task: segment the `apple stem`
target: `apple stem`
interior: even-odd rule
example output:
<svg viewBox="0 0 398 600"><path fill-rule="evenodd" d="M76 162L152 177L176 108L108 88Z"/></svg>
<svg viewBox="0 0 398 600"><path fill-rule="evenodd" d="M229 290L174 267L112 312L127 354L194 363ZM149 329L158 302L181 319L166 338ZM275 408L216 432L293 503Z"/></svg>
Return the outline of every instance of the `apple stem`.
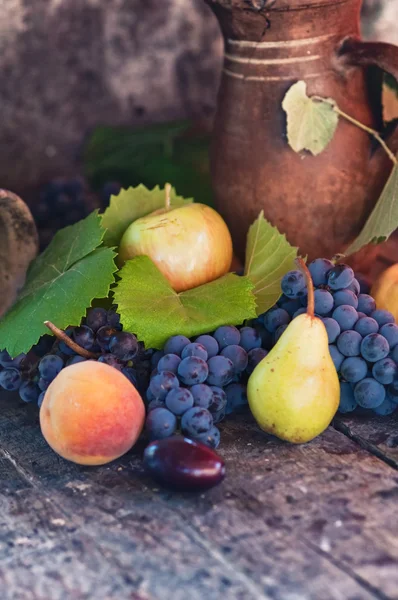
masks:
<svg viewBox="0 0 398 600"><path fill-rule="evenodd" d="M170 183L166 183L165 186L165 208L167 211L170 210L171 202L170 193L171 195L171 185Z"/></svg>
<svg viewBox="0 0 398 600"><path fill-rule="evenodd" d="M296 258L296 262L304 274L305 275L308 293L307 309L307 313L310 317L314 317L314 288L311 275L304 261L301 257Z"/></svg>
<svg viewBox="0 0 398 600"><path fill-rule="evenodd" d="M53 333L56 338L64 342L67 346L73 350L79 355L85 358L89 359L93 358L96 359L101 355L86 350L72 340L66 333L55 326L52 322L48 321L44 321L44 325Z"/></svg>

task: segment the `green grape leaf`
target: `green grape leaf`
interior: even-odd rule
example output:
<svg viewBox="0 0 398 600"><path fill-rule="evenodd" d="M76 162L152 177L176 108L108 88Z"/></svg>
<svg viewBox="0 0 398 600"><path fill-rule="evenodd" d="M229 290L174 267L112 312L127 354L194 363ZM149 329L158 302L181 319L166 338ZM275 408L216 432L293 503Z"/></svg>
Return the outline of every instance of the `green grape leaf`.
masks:
<svg viewBox="0 0 398 600"><path fill-rule="evenodd" d="M387 182L373 210L359 235L344 253L345 255L349 255L359 250L364 246L370 243L378 244L386 240L398 226L398 163L393 168L393 169Z"/></svg>
<svg viewBox="0 0 398 600"><path fill-rule="evenodd" d="M303 81L298 81L287 92L282 103L282 106L287 115L287 131L288 143L295 152L299 152L303 150L308 150L314 155L320 154L327 146L333 137L338 123L339 116L334 110L335 102L331 99L326 99L322 101L307 96L306 89L306 83Z"/></svg>
<svg viewBox="0 0 398 600"><path fill-rule="evenodd" d="M30 349L44 333L49 333L43 322L49 320L63 330L69 325L78 324L85 313L86 309L94 298L106 297L114 280L114 274L117 270L114 260L116 253L110 248L100 247L104 234L100 224L100 218L95 210L85 219L59 231L45 251L34 260L28 273L26 283L15 304L0 322L0 345L2 349L6 348L11 356L15 356Z"/></svg>
<svg viewBox="0 0 398 600"><path fill-rule="evenodd" d="M112 247L119 245L121 239L128 226L134 221L152 212L165 206L165 190L157 186L150 191L142 184L137 187L131 187L126 190L122 189L117 196L111 196L110 204L102 216L102 225L106 230L104 241L105 245ZM175 189L171 188L170 199L171 206L181 206L192 202L192 199L185 199L181 196L177 196Z"/></svg>
<svg viewBox="0 0 398 600"><path fill-rule="evenodd" d="M172 289L169 283L148 256L139 256L127 262L119 272L120 279L114 290L115 301L125 330L135 333L142 342L148 347L162 348L166 340L172 335L181 334L190 337L211 331L224 324L236 325L256 316L255 299L252 291L254 286L248 278L230 273L219 279L188 291L177 293Z"/></svg>
<svg viewBox="0 0 398 600"><path fill-rule="evenodd" d="M280 283L283 276L289 271L296 268L295 261L298 249L290 245L285 235L281 233L264 218L262 210L259 216L249 229L246 248L245 274L253 283L257 306L257 314L259 315L265 312L275 304L281 295Z"/></svg>

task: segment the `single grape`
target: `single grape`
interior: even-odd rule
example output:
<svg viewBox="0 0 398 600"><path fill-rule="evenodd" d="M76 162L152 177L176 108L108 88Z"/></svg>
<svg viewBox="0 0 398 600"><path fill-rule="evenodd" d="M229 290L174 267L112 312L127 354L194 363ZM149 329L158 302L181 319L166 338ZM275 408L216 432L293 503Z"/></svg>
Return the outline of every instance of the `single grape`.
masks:
<svg viewBox="0 0 398 600"><path fill-rule="evenodd" d="M348 413L354 411L357 406L357 402L355 398L353 389L349 383L341 382L340 385L340 402L338 410L342 413Z"/></svg>
<svg viewBox="0 0 398 600"><path fill-rule="evenodd" d="M112 328L119 331L123 329L120 323L120 315L113 309L109 309L107 312L107 325Z"/></svg>
<svg viewBox="0 0 398 600"><path fill-rule="evenodd" d="M207 383L214 386L223 387L232 381L234 374L234 366L231 360L224 356L219 355L208 360L208 372Z"/></svg>
<svg viewBox="0 0 398 600"><path fill-rule="evenodd" d="M40 408L43 402L45 395L45 391L43 391L39 396L37 402L38 407Z"/></svg>
<svg viewBox="0 0 398 600"><path fill-rule="evenodd" d="M41 377L40 377L37 383L38 386L41 391L46 391L49 386L51 382L48 381Z"/></svg>
<svg viewBox="0 0 398 600"><path fill-rule="evenodd" d="M342 354L346 357L350 357L359 356L361 349L361 344L363 340L362 336L358 332L350 330L348 330L341 333L336 342L338 350Z"/></svg>
<svg viewBox="0 0 398 600"><path fill-rule="evenodd" d="M207 385L202 383L203 384L196 384L191 387L190 391L194 399L194 405L204 408L209 409L213 401L213 393L211 388Z"/></svg>
<svg viewBox="0 0 398 600"><path fill-rule="evenodd" d="M300 299L290 299L283 295L279 301L278 302L278 306L286 311L292 317L296 311L302 307L302 303L301 303ZM242 334L242 329L241 331L241 336Z"/></svg>
<svg viewBox="0 0 398 600"><path fill-rule="evenodd" d="M100 362L108 365L120 371L121 371L124 365L125 364L121 361L114 355L110 353L105 353L107 354L103 354L98 358L98 362Z"/></svg>
<svg viewBox="0 0 398 600"><path fill-rule="evenodd" d="M373 364L372 373L373 377L381 384L386 385L392 383L394 379L397 374L398 368L396 362L392 359L387 357Z"/></svg>
<svg viewBox="0 0 398 600"><path fill-rule="evenodd" d="M186 358L190 356L197 356L203 360L207 361L208 355L206 348L202 344L195 342L196 343L191 343L185 346L182 351L181 356L182 359Z"/></svg>
<svg viewBox="0 0 398 600"><path fill-rule="evenodd" d="M285 325L281 325L276 331L274 335L274 341L275 345L277 343L279 339L287 328L288 326L286 323Z"/></svg>
<svg viewBox="0 0 398 600"><path fill-rule="evenodd" d="M392 383L388 385L387 392L387 397L393 402L397 404L398 404L398 379L394 379Z"/></svg>
<svg viewBox="0 0 398 600"><path fill-rule="evenodd" d="M137 388L138 384L138 379L136 370L132 367L122 367L121 371L133 385Z"/></svg>
<svg viewBox="0 0 398 600"><path fill-rule="evenodd" d="M248 354L248 365L246 369L246 372L250 375L254 370L259 363L267 356L268 352L268 351L262 348L256 348L254 349L249 351Z"/></svg>
<svg viewBox="0 0 398 600"><path fill-rule="evenodd" d="M374 379L370 378L366 378L355 385L354 394L356 401L362 408L375 408L383 403L386 395L384 386Z"/></svg>
<svg viewBox="0 0 398 600"><path fill-rule="evenodd" d="M182 351L184 347L190 343L190 340L186 337L182 335L176 335L169 338L166 343L164 347L164 354L175 354L180 357Z"/></svg>
<svg viewBox="0 0 398 600"><path fill-rule="evenodd" d="M330 345L331 344L334 343L339 335L340 335L341 331L340 327L338 323L335 319L326 317L324 317L321 319L325 326L328 337L328 341Z"/></svg>
<svg viewBox="0 0 398 600"><path fill-rule="evenodd" d="M146 430L151 440L162 439L172 436L176 430L177 426L177 418L172 412L167 409L162 407L158 407L149 412L146 419Z"/></svg>
<svg viewBox="0 0 398 600"><path fill-rule="evenodd" d="M341 331L344 331L353 329L358 319L358 314L354 307L347 305L341 305L334 310L332 314L332 318L336 320L340 327Z"/></svg>
<svg viewBox="0 0 398 600"><path fill-rule="evenodd" d="M380 334L387 339L388 343L389 343L390 349L394 349L395 347L398 343L398 326L394 323L387 323L380 328Z"/></svg>
<svg viewBox="0 0 398 600"><path fill-rule="evenodd" d="M240 332L236 327L232 326L220 326L214 333L214 337L218 343L220 351L227 346L235 344L238 345L240 342Z"/></svg>
<svg viewBox="0 0 398 600"><path fill-rule="evenodd" d="M147 411L148 413L155 409L156 408L166 408L165 401L160 399L152 399L147 405Z"/></svg>
<svg viewBox="0 0 398 600"><path fill-rule="evenodd" d="M386 416L392 414L397 408L397 404L395 403L387 396L383 402L383 403L373 409L373 412L381 416Z"/></svg>
<svg viewBox="0 0 398 600"><path fill-rule="evenodd" d="M217 341L213 336L209 335L205 334L207 335L202 335L198 337L195 341L205 347L206 350L208 354L208 359L211 358L219 353L219 346Z"/></svg>
<svg viewBox="0 0 398 600"><path fill-rule="evenodd" d="M213 426L210 430L195 437L194 440L198 442L202 443L211 448L215 449L219 446L220 442L220 432L217 427Z"/></svg>
<svg viewBox="0 0 398 600"><path fill-rule="evenodd" d="M157 368L158 364L160 360L165 354L163 350L158 350L154 352L155 353L151 356L151 360L150 360L152 369L153 368Z"/></svg>
<svg viewBox="0 0 398 600"><path fill-rule="evenodd" d="M191 356L186 358L182 360L178 367L177 372L179 378L184 385L190 386L196 384L205 382L209 374L209 370L208 363L200 358L195 356Z"/></svg>
<svg viewBox="0 0 398 600"><path fill-rule="evenodd" d="M314 286L316 287L327 284L327 278L329 273L334 266L334 265L331 261L326 259L318 258L311 262L308 266L313 282Z"/></svg>
<svg viewBox="0 0 398 600"><path fill-rule="evenodd" d="M360 294L358 297L358 311L362 312L369 316L370 315L375 311L376 307L376 303L374 299L369 295L365 294Z"/></svg>
<svg viewBox="0 0 398 600"><path fill-rule="evenodd" d="M179 387L179 381L177 377L174 373L166 371L162 371L151 378L149 389L155 399L165 399L167 395L171 390Z"/></svg>
<svg viewBox="0 0 398 600"><path fill-rule="evenodd" d="M339 351L335 345L329 345L329 350L332 360L337 371L339 371L342 363L345 358L345 356L340 352Z"/></svg>
<svg viewBox="0 0 398 600"><path fill-rule="evenodd" d="M279 326L287 324L291 321L291 317L284 309L280 308L272 308L265 314L264 319L264 324L267 330L271 333L275 333Z"/></svg>
<svg viewBox="0 0 398 600"><path fill-rule="evenodd" d="M59 356L52 354L48 354L43 357L40 361L38 365L38 369L41 377L45 379L50 382L54 379L63 368L64 367L64 363L63 359Z"/></svg>
<svg viewBox="0 0 398 600"><path fill-rule="evenodd" d="M107 312L104 308L99 307L95 308L92 308L88 310L86 318L86 324L92 331L96 332L102 327L108 325L107 316Z"/></svg>
<svg viewBox="0 0 398 600"><path fill-rule="evenodd" d="M95 336L93 330L87 326L83 325L84 326L76 327L73 331L72 338L79 346L87 350L92 350L95 340Z"/></svg>
<svg viewBox="0 0 398 600"><path fill-rule="evenodd" d="M357 296L359 296L360 292L360 285L359 281L355 278L354 278L351 284L344 289L346 289L351 291Z"/></svg>
<svg viewBox="0 0 398 600"><path fill-rule="evenodd" d="M165 399L165 403L167 408L174 414L178 416L183 415L186 411L194 406L194 400L193 396L189 390L185 388L177 388L171 390L167 395Z"/></svg>
<svg viewBox="0 0 398 600"><path fill-rule="evenodd" d="M157 368L158 372L164 371L168 371L173 373L177 373L178 367L181 361L180 357L174 354L166 354L160 358L157 364Z"/></svg>
<svg viewBox="0 0 398 600"><path fill-rule="evenodd" d="M358 299L356 295L351 290L346 289L335 292L334 297L334 303L336 307L343 305L347 305L351 306L357 310L358 304Z"/></svg>
<svg viewBox="0 0 398 600"><path fill-rule="evenodd" d="M225 417L227 401L227 397L225 391L221 388L217 386L210 386L213 394L213 400L211 405L209 409L213 417L213 422L216 424L220 422Z"/></svg>
<svg viewBox="0 0 398 600"><path fill-rule="evenodd" d="M181 428L183 433L188 436L197 437L197 436L207 432L213 427L213 418L211 413L206 409L199 407L193 407L183 414L181 421Z"/></svg>
<svg viewBox="0 0 398 600"><path fill-rule="evenodd" d="M374 334L370 334L364 338L361 344L361 353L364 359L370 362L376 362L386 357L389 353L390 348L387 340L381 335L376 333Z"/></svg>
<svg viewBox="0 0 398 600"><path fill-rule="evenodd" d="M334 301L333 297L331 293L324 289L316 289L314 293L315 307L315 313L321 316L325 316L332 311L334 305Z"/></svg>
<svg viewBox="0 0 398 600"><path fill-rule="evenodd" d="M69 358L66 363L65 366L70 366L81 362L85 362L87 359L79 355L76 355Z"/></svg>
<svg viewBox="0 0 398 600"><path fill-rule="evenodd" d="M100 348L102 352L109 352L109 344L112 337L116 332L117 334L117 329L113 328L108 325L102 327L97 331L96 336L96 341Z"/></svg>
<svg viewBox="0 0 398 600"><path fill-rule="evenodd" d="M357 331L361 336L365 337L372 333L378 333L379 329L378 323L372 318L366 316L359 319L356 323L354 327L355 331Z"/></svg>
<svg viewBox="0 0 398 600"><path fill-rule="evenodd" d="M389 311L385 310L376 310L371 313L371 317L376 320L379 325L380 328L384 325L388 323L394 323L395 321L394 317Z"/></svg>
<svg viewBox="0 0 398 600"><path fill-rule="evenodd" d="M301 271L295 270L296 271L291 271L285 274L281 281L281 287L282 291L288 298L295 299L299 297L307 295L306 283L304 275Z"/></svg>
<svg viewBox="0 0 398 600"><path fill-rule="evenodd" d="M226 415L243 409L248 407L247 390L246 386L241 383L230 383L225 389L225 391L227 398Z"/></svg>
<svg viewBox="0 0 398 600"><path fill-rule="evenodd" d="M255 348L260 348L262 344L261 336L255 328L251 327L243 327L240 331L241 336L240 343L243 349L247 352Z"/></svg>
<svg viewBox="0 0 398 600"><path fill-rule="evenodd" d="M368 371L368 367L366 361L356 355L355 357L349 357L344 360L340 368L340 373L344 380L351 383L356 383L365 378Z"/></svg>
<svg viewBox="0 0 398 600"><path fill-rule="evenodd" d="M19 395L22 400L27 403L33 402L37 402L41 392L39 388L34 382L30 381L26 381L21 384L19 391Z"/></svg>
<svg viewBox="0 0 398 600"><path fill-rule="evenodd" d="M229 359L232 363L234 368L235 373L239 373L243 372L246 368L248 363L248 357L247 353L241 346L237 345L231 345L226 347L222 350L220 354L225 357Z"/></svg>
<svg viewBox="0 0 398 600"><path fill-rule="evenodd" d="M0 386L4 389L8 391L14 391L18 390L20 386L22 381L22 377L20 372L14 368L4 368L0 373Z"/></svg>
<svg viewBox="0 0 398 600"><path fill-rule="evenodd" d="M328 274L328 286L333 290L338 290L347 288L353 282L354 278L354 273L351 267L347 265L343 264L338 264L331 269Z"/></svg>
<svg viewBox="0 0 398 600"><path fill-rule="evenodd" d="M123 362L127 362L134 359L137 356L139 347L137 339L135 335L127 332L119 332L119 331L112 335L109 341L109 348L110 352Z"/></svg>

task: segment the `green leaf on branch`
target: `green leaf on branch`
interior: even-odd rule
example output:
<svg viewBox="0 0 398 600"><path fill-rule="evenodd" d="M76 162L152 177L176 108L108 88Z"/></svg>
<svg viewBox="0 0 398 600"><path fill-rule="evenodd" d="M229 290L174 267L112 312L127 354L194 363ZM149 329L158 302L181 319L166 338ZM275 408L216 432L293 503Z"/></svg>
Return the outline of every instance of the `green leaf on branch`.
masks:
<svg viewBox="0 0 398 600"><path fill-rule="evenodd" d="M25 285L16 303L0 322L0 346L7 349L11 356L15 356L30 349L47 330L43 323L47 319L63 329L69 325L78 324L94 298L106 297L114 280L114 274L117 269L114 261L115 253L111 248L100 247L104 234L97 212L94 212L85 219L59 231L45 251L35 259L30 268Z"/></svg>
<svg viewBox="0 0 398 600"><path fill-rule="evenodd" d="M364 246L370 243L378 244L386 240L395 230L398 226L398 163L393 168L393 169L380 197L376 205L364 226L360 234L345 252L345 255L349 255L359 250Z"/></svg>
<svg viewBox="0 0 398 600"><path fill-rule="evenodd" d="M105 245L112 247L119 245L121 239L128 226L134 221L152 212L165 206L165 190L157 186L149 191L143 184L136 187L131 187L126 190L122 189L117 196L111 196L110 206L107 208L102 217L102 225L106 230L104 241ZM186 199L177 195L173 187L170 194L170 204L175 207L190 203L194 200Z"/></svg>
<svg viewBox="0 0 398 600"><path fill-rule="evenodd" d="M252 291L254 286L247 277L240 277L231 273L219 279L188 291L177 293L172 289L169 283L149 257L141 256L128 261L119 273L120 278L114 290L115 299L124 329L134 333L149 347L161 348L170 336L180 334L190 337L211 331L224 324L236 325L256 316L255 299Z"/></svg>
<svg viewBox="0 0 398 600"><path fill-rule="evenodd" d="M334 110L335 102L331 99L320 101L307 95L306 88L306 83L303 81L298 81L289 89L284 98L282 106L287 115L287 129L288 143L295 152L299 152L303 150L308 150L314 155L320 154L327 146L332 139L337 127L339 116Z"/></svg>
<svg viewBox="0 0 398 600"><path fill-rule="evenodd" d="M290 245L284 234L282 234L265 219L262 211L257 219L251 226L248 233L246 249L245 275L253 282L257 306L257 315L262 314L274 305L281 295L280 283L283 276L289 271L296 268L295 261L297 254L297 248Z"/></svg>

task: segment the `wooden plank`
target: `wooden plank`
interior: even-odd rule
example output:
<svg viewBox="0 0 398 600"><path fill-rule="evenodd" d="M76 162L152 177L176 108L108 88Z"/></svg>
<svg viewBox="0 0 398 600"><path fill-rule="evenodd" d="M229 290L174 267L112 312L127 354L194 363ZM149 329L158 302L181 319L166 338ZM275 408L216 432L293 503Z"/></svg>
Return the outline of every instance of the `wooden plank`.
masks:
<svg viewBox="0 0 398 600"><path fill-rule="evenodd" d="M382 417L368 412L356 412L345 415L339 415L334 421L335 428L358 443L363 447L381 459L394 468L398 469L398 410L391 415Z"/></svg>
<svg viewBox="0 0 398 600"><path fill-rule="evenodd" d="M81 598L134 598L133 593L141 600L229 599L322 600L359 600L397 598L398 582L395 505L398 476L392 469L332 428L313 443L302 446L284 444L260 432L253 422L242 417L233 419L223 426L221 453L226 457L228 471L226 481L219 487L200 495L177 494L158 489L142 471L139 448L110 465L99 468L83 468L60 459L47 447L40 434L34 409L8 399L1 402L0 425L0 446L26 484L18 496L18 508L14 514L6 508L5 526L0 521L5 541L10 535L12 562L0 551L0 588L8 590L5 598L47 598L49 588L53 598ZM12 530L18 519L18 536L28 539L25 552L17 546Z"/></svg>

